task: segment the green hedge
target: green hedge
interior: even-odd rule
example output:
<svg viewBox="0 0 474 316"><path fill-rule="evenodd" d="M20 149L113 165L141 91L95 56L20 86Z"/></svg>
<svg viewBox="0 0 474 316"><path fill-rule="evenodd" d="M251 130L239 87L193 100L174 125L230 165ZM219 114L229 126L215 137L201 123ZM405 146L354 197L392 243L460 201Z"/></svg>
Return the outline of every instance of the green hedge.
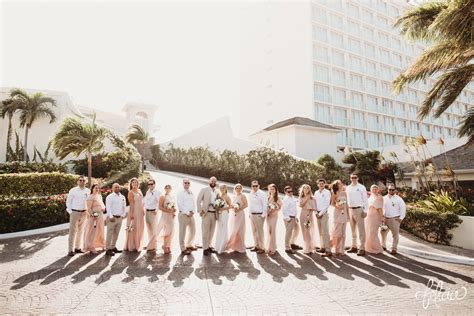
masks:
<svg viewBox="0 0 474 316"><path fill-rule="evenodd" d="M36 196L43 197L66 193L73 187L77 185L78 175L67 174L56 172L49 173L32 173L10 174L4 174L0 175L0 196L7 197L31 197Z"/></svg>
<svg viewBox="0 0 474 316"><path fill-rule="evenodd" d="M22 199L0 200L0 233L7 233L45 227L65 223L69 221L69 216L66 211L65 196L57 196L57 197Z"/></svg>
<svg viewBox="0 0 474 316"><path fill-rule="evenodd" d="M59 172L66 173L68 168L63 164L59 164L51 162L30 162L17 161L13 162L0 163L0 174L17 173L45 172Z"/></svg>
<svg viewBox="0 0 474 316"><path fill-rule="evenodd" d="M323 167L316 163L297 159L287 153L277 152L269 148L262 148L251 151L244 155L241 155L234 151L225 150L221 153L215 153L205 147L198 147L187 149L173 147L171 144L167 150L161 150L158 144L151 148L153 158L152 163L161 170L175 171L205 177L215 176L220 180L235 183L241 183L248 186L252 180L258 180L262 187L272 183L276 184L281 193L285 185L291 185L294 189L298 189L300 185L306 183L316 190L317 179L323 174ZM334 179L325 179L329 181Z"/></svg>
<svg viewBox="0 0 474 316"><path fill-rule="evenodd" d="M462 221L456 214L447 212L448 213L442 213L434 211L423 210L415 208L408 208L407 211L406 216L401 224L401 228L425 240L432 242L449 245L452 235L448 233L450 230L458 226Z"/></svg>

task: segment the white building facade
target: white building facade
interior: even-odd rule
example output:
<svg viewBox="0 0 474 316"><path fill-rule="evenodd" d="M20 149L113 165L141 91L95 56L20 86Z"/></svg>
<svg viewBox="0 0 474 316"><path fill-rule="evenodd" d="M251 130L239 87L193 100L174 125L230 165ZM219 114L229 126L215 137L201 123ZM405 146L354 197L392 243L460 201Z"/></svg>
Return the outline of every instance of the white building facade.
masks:
<svg viewBox="0 0 474 316"><path fill-rule="evenodd" d="M396 19L410 4L404 1L365 0L361 1L341 0L318 0L310 2L272 2L249 4L243 12L243 20L241 66L241 111L240 136L246 137L276 122L296 116L303 116L339 128L343 131L337 135L337 146L360 149L381 147L400 143L405 136L417 137L421 134L428 139L456 137L457 126L466 110L474 104L474 84L463 91L454 104L438 119L427 118L421 122L417 119L418 109L434 80L407 88L401 95L393 95L391 91L391 81L422 52L424 46L406 41L393 26Z"/></svg>

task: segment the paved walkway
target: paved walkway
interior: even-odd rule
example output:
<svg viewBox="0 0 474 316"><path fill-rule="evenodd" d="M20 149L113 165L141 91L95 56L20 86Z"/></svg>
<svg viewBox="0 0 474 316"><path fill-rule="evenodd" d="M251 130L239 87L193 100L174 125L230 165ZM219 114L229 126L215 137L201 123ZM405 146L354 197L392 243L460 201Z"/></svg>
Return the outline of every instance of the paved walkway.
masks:
<svg viewBox="0 0 474 316"><path fill-rule="evenodd" d="M0 305L2 314L71 314L113 313L134 314L260 314L358 314L375 313L404 314L470 314L474 305L474 268L469 266L431 261L402 254L395 257L387 254L361 257L347 255L341 259L325 259L316 254L309 256L303 254L289 255L283 252L273 257L247 252L247 254L202 256L202 251L194 252L192 256L183 257L178 255L177 236L173 239L173 251L172 255L137 253L123 253L112 258L100 254L96 256L85 255L70 257L65 256L67 245L67 231L0 241ZM423 295L430 280L440 283L446 294L458 291L459 300L441 301L430 300L426 310L423 306ZM171 183L177 190L181 181L178 177L168 174L156 174L160 188L166 183ZM283 228L281 224L277 229L279 233L278 246L283 245ZM193 188L197 191L201 185L193 181ZM123 231L117 244L123 244ZM247 239L251 245L251 235L247 232Z"/></svg>

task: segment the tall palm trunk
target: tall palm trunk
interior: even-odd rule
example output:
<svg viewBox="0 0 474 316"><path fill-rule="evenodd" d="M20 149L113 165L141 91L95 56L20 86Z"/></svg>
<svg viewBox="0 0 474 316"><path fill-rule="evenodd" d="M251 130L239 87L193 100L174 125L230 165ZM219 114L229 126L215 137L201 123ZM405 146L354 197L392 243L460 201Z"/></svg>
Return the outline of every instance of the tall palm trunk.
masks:
<svg viewBox="0 0 474 316"><path fill-rule="evenodd" d="M27 124L25 127L24 148L23 149L23 159L26 163L28 160L28 156L27 149L28 137L29 127Z"/></svg>
<svg viewBox="0 0 474 316"><path fill-rule="evenodd" d="M11 143L12 129L12 121L13 115L8 115L8 127L7 136L6 153L6 161L9 161L11 148L10 141Z"/></svg>
<svg viewBox="0 0 474 316"><path fill-rule="evenodd" d="M91 184L92 172L92 153L90 150L87 154L88 166L88 180L89 188L91 187L92 183Z"/></svg>

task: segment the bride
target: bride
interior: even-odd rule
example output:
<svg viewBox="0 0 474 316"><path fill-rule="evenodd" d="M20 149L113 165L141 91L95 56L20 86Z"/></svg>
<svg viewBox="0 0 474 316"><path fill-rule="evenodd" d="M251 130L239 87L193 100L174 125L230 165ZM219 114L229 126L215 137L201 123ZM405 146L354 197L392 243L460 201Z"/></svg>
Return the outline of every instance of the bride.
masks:
<svg viewBox="0 0 474 316"><path fill-rule="evenodd" d="M225 252L228 236L228 222L229 210L231 207L231 200L228 194L227 188L225 184L221 184L220 187L220 191L217 195L217 199L222 199L225 203L224 207L220 207L217 211L218 215L217 224L217 229L215 245L215 249L218 254Z"/></svg>

